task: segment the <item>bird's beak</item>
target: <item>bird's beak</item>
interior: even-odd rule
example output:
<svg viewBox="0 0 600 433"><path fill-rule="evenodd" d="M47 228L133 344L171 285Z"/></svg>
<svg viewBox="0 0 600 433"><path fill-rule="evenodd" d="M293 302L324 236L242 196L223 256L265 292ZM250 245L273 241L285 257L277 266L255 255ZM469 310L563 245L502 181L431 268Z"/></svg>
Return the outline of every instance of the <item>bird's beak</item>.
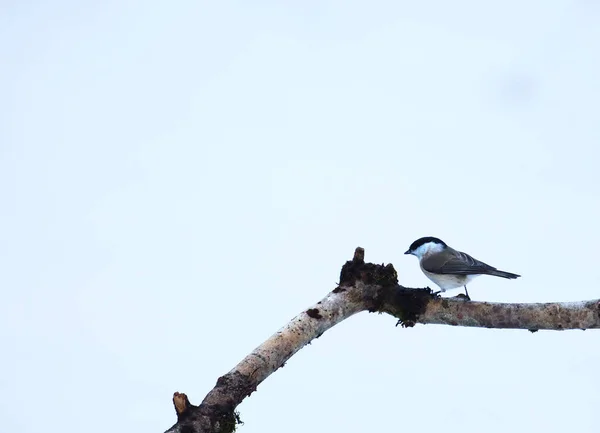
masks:
<svg viewBox="0 0 600 433"><path fill-rule="evenodd" d="M406 254L411 254L411 252L412 251L408 250L403 254L408 255Z"/></svg>

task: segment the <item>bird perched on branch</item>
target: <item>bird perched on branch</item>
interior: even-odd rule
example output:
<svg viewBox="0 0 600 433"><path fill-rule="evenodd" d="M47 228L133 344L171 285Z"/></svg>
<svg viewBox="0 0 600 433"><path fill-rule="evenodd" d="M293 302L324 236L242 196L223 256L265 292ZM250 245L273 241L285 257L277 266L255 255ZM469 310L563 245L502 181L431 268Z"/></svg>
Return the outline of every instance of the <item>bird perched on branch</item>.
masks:
<svg viewBox="0 0 600 433"><path fill-rule="evenodd" d="M441 292L461 287L465 288L466 298L470 300L466 285L474 278L481 275L489 275L511 279L515 279L521 276L519 275L499 270L489 265L478 260L463 252L457 251L438 238L432 237L423 237L413 242L405 253L416 256L419 260L421 269L428 278L440 287Z"/></svg>

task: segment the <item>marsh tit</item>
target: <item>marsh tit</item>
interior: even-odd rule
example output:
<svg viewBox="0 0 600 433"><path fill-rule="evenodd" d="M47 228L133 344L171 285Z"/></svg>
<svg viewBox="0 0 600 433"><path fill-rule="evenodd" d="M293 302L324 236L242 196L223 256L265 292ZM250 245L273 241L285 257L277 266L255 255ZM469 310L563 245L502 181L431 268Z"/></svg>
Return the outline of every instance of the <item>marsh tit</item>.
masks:
<svg viewBox="0 0 600 433"><path fill-rule="evenodd" d="M466 253L455 250L439 239L434 237L423 237L413 242L404 254L410 254L416 256L419 260L421 269L428 278L440 287L441 292L461 287L465 287L466 298L470 300L466 285L476 277L482 275L489 275L511 279L515 279L521 276L519 275L499 270L487 264L475 259Z"/></svg>

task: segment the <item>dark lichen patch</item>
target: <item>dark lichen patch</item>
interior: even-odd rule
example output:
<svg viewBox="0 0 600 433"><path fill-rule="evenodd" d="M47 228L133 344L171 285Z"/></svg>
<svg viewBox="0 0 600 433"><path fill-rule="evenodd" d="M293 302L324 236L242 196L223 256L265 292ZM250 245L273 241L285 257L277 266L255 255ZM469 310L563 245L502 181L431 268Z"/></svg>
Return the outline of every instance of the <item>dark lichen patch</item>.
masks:
<svg viewBox="0 0 600 433"><path fill-rule="evenodd" d="M399 323L404 327L412 327L417 322L420 315L424 313L429 302L434 298L431 289L412 289L398 286L390 292L388 302L393 308L392 313L399 319Z"/></svg>
<svg viewBox="0 0 600 433"><path fill-rule="evenodd" d="M397 274L392 264L384 265L379 265L352 260L347 262L341 269L340 278L340 285L346 285L353 286L358 280L366 284L371 284L385 286L397 285L398 281Z"/></svg>
<svg viewBox="0 0 600 433"><path fill-rule="evenodd" d="M180 423L180 429L181 433L194 433L196 430L193 425L183 424L185 423Z"/></svg>
<svg viewBox="0 0 600 433"><path fill-rule="evenodd" d="M231 402L235 400L241 401L244 397L249 396L256 390L256 385L255 378L242 375L239 371L235 371L226 374L218 378L217 383L215 388L225 388L229 394L233 396ZM221 411L233 411L234 407L221 407Z"/></svg>
<svg viewBox="0 0 600 433"><path fill-rule="evenodd" d="M396 324L395 326L401 325L404 328L414 327L416 323L415 322L410 320L404 321L403 321L399 319Z"/></svg>
<svg viewBox="0 0 600 433"><path fill-rule="evenodd" d="M314 319L319 319L323 318L318 309L314 308L310 309L309 308L306 312L308 316Z"/></svg>
<svg viewBox="0 0 600 433"><path fill-rule="evenodd" d="M213 424L216 420L219 424L219 429L217 430L226 433L232 433L236 431L237 425L241 425L245 424L241 420L239 412L235 411L223 413L215 420L213 420Z"/></svg>
<svg viewBox="0 0 600 433"><path fill-rule="evenodd" d="M336 293L341 293L346 291L347 290L341 287L338 287L336 288L331 292Z"/></svg>
<svg viewBox="0 0 600 433"><path fill-rule="evenodd" d="M224 399L221 403L217 403L209 405L203 402L199 408L200 412L205 413L210 419L212 426L218 426L217 430L224 433L231 433L235 431L238 424L243 424L239 416L239 412L235 411L238 402L242 401L244 397L249 396L256 390L257 383L253 378L243 375L237 371L232 373L228 373L218 378L216 388L222 388L221 392L226 391L229 398Z"/></svg>

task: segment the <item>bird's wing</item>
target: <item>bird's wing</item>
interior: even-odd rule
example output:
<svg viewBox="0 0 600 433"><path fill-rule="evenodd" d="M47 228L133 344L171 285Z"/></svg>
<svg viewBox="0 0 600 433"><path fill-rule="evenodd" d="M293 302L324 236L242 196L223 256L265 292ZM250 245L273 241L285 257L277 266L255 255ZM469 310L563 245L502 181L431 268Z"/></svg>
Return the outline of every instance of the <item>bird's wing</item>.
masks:
<svg viewBox="0 0 600 433"><path fill-rule="evenodd" d="M451 250L451 254L435 254L423 259L421 265L423 269L431 273L444 274L466 275L483 274L487 274L497 269L474 258L467 254L456 250Z"/></svg>

